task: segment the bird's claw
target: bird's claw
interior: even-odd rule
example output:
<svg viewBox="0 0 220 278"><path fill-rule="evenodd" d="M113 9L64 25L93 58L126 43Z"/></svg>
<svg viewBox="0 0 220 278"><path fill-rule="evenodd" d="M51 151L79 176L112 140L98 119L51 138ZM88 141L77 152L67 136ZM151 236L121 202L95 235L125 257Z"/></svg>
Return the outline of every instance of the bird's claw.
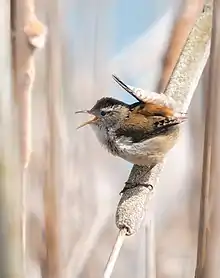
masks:
<svg viewBox="0 0 220 278"><path fill-rule="evenodd" d="M124 194L126 190L131 189L136 187L141 186L145 187L151 191L153 190L153 186L150 184L139 184L128 182L127 183L126 181L125 186L121 192L118 194L120 195Z"/></svg>

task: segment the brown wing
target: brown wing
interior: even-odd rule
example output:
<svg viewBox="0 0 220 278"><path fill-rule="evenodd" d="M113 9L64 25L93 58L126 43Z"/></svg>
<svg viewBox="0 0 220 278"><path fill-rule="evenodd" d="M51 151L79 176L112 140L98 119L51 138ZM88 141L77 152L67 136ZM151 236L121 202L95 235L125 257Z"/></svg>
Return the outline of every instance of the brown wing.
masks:
<svg viewBox="0 0 220 278"><path fill-rule="evenodd" d="M137 143L154 137L160 135L165 134L170 131L170 129L174 126L179 124L186 120L186 118L184 117L171 117L155 116L151 116L147 117L142 114L138 114L125 120L123 125L117 130L116 131L116 135L119 137L124 136L130 138L130 139L133 143Z"/></svg>
<svg viewBox="0 0 220 278"><path fill-rule="evenodd" d="M133 109L133 113L136 113L141 114L145 116L155 116L170 117L174 116L174 112L172 108L169 108L158 104L150 103L146 102L146 103L138 105Z"/></svg>

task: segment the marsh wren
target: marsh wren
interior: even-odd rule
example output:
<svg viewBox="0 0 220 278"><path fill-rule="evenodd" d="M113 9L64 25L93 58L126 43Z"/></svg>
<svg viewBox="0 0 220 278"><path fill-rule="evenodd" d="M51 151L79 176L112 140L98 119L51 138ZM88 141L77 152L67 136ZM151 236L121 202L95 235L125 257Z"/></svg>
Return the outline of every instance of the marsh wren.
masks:
<svg viewBox="0 0 220 278"><path fill-rule="evenodd" d="M75 113L87 113L95 117L79 126L78 129L86 125L91 125L95 132L101 144L106 147L109 152L115 156L119 156L129 162L139 165L150 165L151 170L156 164L161 162L167 152L174 146L179 130L179 125L186 120L185 115L175 113L173 108L168 107L164 105L145 101L137 96L134 91L117 77L113 75L114 80L124 89L138 101L132 104L128 104L116 99L108 97L103 97L89 110L78 111Z"/></svg>

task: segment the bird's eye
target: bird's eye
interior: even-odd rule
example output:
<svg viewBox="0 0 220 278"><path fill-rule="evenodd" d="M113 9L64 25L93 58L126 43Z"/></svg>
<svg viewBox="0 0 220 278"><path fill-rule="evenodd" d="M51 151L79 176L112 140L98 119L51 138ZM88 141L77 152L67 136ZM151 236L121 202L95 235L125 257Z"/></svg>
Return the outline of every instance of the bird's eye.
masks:
<svg viewBox="0 0 220 278"><path fill-rule="evenodd" d="M100 113L101 116L105 116L106 114L106 112L102 110Z"/></svg>

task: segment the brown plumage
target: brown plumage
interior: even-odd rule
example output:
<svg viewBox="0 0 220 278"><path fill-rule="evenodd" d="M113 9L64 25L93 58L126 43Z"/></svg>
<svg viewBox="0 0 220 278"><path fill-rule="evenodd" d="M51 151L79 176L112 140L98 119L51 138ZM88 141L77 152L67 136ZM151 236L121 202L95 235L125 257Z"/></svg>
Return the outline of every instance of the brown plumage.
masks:
<svg viewBox="0 0 220 278"><path fill-rule="evenodd" d="M153 103L145 102L146 103L142 103L134 108L133 110L134 112L142 114L146 116L157 116L170 117L174 116L174 112L173 109L170 108L165 106L159 105Z"/></svg>
<svg viewBox="0 0 220 278"><path fill-rule="evenodd" d="M138 103L135 103L134 106L133 111L144 115L147 116L160 116L169 117L174 116L174 110L171 108L163 105L145 101L139 97L135 93L131 88L127 86L124 82L115 75L112 75L113 79L117 82L117 84L125 90L132 96L138 100Z"/></svg>

